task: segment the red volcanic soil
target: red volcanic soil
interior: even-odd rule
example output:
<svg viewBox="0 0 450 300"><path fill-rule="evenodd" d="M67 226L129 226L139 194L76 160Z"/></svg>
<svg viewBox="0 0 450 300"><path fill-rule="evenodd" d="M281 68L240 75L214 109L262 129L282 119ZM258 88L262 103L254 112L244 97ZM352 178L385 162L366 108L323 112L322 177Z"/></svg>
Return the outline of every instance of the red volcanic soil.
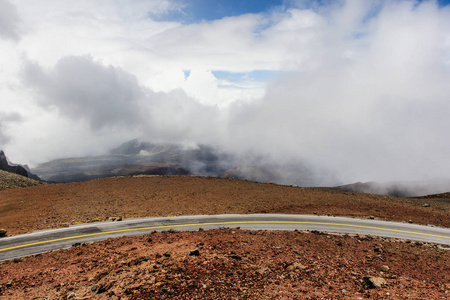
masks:
<svg viewBox="0 0 450 300"><path fill-rule="evenodd" d="M331 235L309 232L290 232L248 231L233 229L222 229L193 232L165 232L137 237L127 237L88 244L76 245L69 249L0 263L0 298L5 299L450 299L450 251L419 243L396 241L365 236ZM368 286L368 277L374 277L382 284L378 287Z"/></svg>
<svg viewBox="0 0 450 300"><path fill-rule="evenodd" d="M450 250L437 245L357 235L340 235L301 231L251 231L235 229L221 229L195 232L180 232L168 231L137 237L126 237L87 244L75 245L69 249L22 258L0 263L0 299L450 299ZM120 216L126 217L236 213L283 213L333 215L401 221L450 227L450 206L448 197L438 196L410 199L341 192L327 189L299 188L226 179L193 177L136 176L104 179L81 183L53 184L5 190L0 191L0 228L5 228L10 235L41 229L61 227L74 223Z"/></svg>
<svg viewBox="0 0 450 300"><path fill-rule="evenodd" d="M51 184L0 191L0 228L5 228L9 234L18 234L36 230L67 226L76 222L88 222L94 219L106 220L110 217L121 216L125 218L156 216L236 213L240 214L263 213L310 214L344 216L399 221L450 227L450 200L440 198L412 199L343 192L328 189L304 188L217 178L173 176L134 176L102 179L79 183Z"/></svg>

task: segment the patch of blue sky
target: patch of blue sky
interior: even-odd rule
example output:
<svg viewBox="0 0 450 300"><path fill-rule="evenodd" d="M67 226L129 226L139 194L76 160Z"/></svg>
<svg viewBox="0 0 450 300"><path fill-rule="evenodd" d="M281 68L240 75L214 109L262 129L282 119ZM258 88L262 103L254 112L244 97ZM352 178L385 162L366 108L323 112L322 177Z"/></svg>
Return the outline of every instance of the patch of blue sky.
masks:
<svg viewBox="0 0 450 300"><path fill-rule="evenodd" d="M167 13L162 15L152 15L150 17L158 21L172 21L187 24L211 21L221 19L226 17L239 16L245 14L266 14L280 10L286 10L290 8L309 9L318 9L321 7L336 3L335 0L173 0L179 5L174 5L178 9L171 10ZM450 6L450 0L417 0L417 4L430 1L437 1L439 7ZM369 19L378 13L376 4L374 8L368 15L366 19ZM380 1L379 6L382 6Z"/></svg>
<svg viewBox="0 0 450 300"><path fill-rule="evenodd" d="M151 17L164 21L172 21L184 23L184 24L197 23L205 21L211 21L227 17L238 16L245 14L254 14L267 13L282 6L287 1L283 0L179 0L175 2L179 2L181 9L172 11L165 15Z"/></svg>
<svg viewBox="0 0 450 300"><path fill-rule="evenodd" d="M439 7L440 5L441 7L450 5L450 0L438 0Z"/></svg>
<svg viewBox="0 0 450 300"><path fill-rule="evenodd" d="M216 78L221 79L225 79L234 81L235 80L245 80L264 81L268 81L273 79L277 77L278 71L268 70L252 70L254 71L246 72L239 72L237 73L225 71L212 71L212 73Z"/></svg>

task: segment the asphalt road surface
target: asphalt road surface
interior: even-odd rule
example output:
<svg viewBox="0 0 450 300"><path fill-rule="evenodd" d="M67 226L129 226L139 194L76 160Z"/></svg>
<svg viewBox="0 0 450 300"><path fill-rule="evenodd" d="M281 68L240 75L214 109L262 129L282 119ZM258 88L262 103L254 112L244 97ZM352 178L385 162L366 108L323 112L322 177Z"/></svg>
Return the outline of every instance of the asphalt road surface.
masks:
<svg viewBox="0 0 450 300"><path fill-rule="evenodd" d="M118 222L102 222L76 225L64 228L41 231L0 239L0 261L72 247L72 244L102 240L113 237L128 236L148 234L153 231L174 230L192 231L200 229L235 228L254 230L264 229L269 230L313 230L329 232L371 235L450 245L450 229L437 227L394 222L337 217L309 215L261 214L251 215L208 215L153 218L129 219Z"/></svg>

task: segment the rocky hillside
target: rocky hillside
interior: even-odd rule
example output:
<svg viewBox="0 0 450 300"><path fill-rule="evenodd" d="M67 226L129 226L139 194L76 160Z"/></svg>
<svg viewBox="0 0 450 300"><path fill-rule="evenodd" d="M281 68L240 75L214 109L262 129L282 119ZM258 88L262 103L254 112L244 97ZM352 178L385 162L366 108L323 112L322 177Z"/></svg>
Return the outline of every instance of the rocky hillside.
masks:
<svg viewBox="0 0 450 300"><path fill-rule="evenodd" d="M0 190L13 189L23 187L34 186L43 184L42 182L19 175L1 170L0 171Z"/></svg>

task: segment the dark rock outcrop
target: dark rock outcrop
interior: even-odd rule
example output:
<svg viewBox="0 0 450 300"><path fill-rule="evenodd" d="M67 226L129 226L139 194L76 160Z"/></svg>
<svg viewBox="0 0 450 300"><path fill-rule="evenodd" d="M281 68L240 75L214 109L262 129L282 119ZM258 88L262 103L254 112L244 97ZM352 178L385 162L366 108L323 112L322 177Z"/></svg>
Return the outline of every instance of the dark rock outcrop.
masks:
<svg viewBox="0 0 450 300"><path fill-rule="evenodd" d="M10 165L3 150L0 150L0 169L5 171L28 177L28 173L26 169L23 167L19 165L10 164L12 165Z"/></svg>
<svg viewBox="0 0 450 300"><path fill-rule="evenodd" d="M3 150L0 150L0 170L3 170L8 172L13 173L26 177L37 180L40 180L40 178L34 174L30 172L28 166L24 166L16 164L10 164Z"/></svg>

